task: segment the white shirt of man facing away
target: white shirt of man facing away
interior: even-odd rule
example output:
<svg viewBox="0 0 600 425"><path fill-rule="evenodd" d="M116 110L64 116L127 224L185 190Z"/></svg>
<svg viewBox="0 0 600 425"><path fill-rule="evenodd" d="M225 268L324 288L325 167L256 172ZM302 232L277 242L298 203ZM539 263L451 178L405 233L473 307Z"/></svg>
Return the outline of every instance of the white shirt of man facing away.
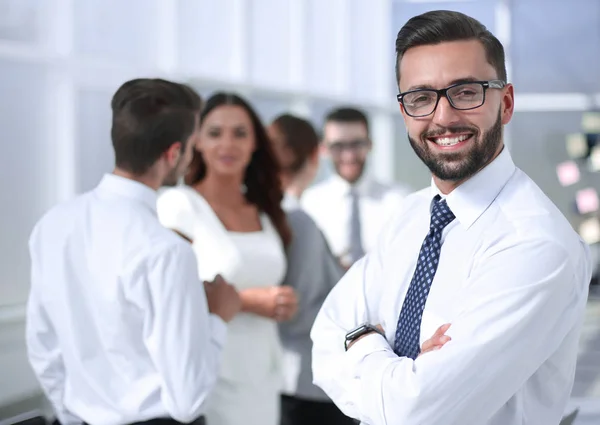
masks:
<svg viewBox="0 0 600 425"><path fill-rule="evenodd" d="M198 278L196 261L190 245L185 239L160 225L156 215L156 191L163 185L175 184L189 164L196 134L201 100L188 86L162 80L138 79L123 84L112 99L113 118L112 137L116 160L115 172L106 175L95 189L51 209L36 225L30 239L32 278L27 314L27 343L29 360L61 424L123 425L137 423L202 423L203 402L216 381L222 347L226 336L226 323L239 311L240 301L236 290L222 281L202 284Z"/></svg>
<svg viewBox="0 0 600 425"><path fill-rule="evenodd" d="M503 49L498 40L477 21L458 12L434 11L412 18L399 32L396 44L400 107L414 151L433 173L431 187L409 196L373 251L353 266L328 296L312 328L314 379L346 414L370 425L558 425L567 404L574 378L579 336L591 274L589 250L560 212L529 177L516 167L503 143L502 127L510 121L514 105L513 85L507 83ZM420 349L421 343L433 335L435 350Z"/></svg>

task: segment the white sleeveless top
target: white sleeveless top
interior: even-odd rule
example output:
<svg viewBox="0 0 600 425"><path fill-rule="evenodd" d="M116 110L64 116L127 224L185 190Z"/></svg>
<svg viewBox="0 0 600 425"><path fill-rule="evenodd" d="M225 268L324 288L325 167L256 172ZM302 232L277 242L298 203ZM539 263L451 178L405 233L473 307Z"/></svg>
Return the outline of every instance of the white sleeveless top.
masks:
<svg viewBox="0 0 600 425"><path fill-rule="evenodd" d="M202 280L212 280L218 273L239 290L260 287L276 286L280 284L286 271L286 257L281 239L268 217L264 214L260 215L262 231L244 233L227 231L206 200L192 188L185 185L167 190L159 196L157 205L158 215L162 224L183 234L193 240L193 248L197 258L199 275ZM230 382L265 382L272 386L274 381L282 382L281 358L282 354L277 325L274 320L247 313L240 313L228 324L228 334L221 365L220 378Z"/></svg>

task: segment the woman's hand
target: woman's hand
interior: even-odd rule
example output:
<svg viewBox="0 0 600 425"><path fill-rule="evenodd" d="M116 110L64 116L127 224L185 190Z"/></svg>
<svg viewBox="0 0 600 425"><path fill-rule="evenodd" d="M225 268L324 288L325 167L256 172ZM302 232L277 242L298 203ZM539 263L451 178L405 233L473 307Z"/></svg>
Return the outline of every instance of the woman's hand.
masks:
<svg viewBox="0 0 600 425"><path fill-rule="evenodd" d="M280 322L289 320L296 314L298 307L297 295L291 286L275 286L263 288L252 288L240 291L240 295L242 300L242 311L253 313L265 317L274 319Z"/></svg>

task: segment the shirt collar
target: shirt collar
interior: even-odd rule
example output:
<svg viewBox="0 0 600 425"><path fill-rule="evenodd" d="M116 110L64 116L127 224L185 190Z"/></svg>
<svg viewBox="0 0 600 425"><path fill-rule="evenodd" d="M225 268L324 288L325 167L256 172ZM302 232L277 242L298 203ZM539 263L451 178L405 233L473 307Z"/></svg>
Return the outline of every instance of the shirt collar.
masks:
<svg viewBox="0 0 600 425"><path fill-rule="evenodd" d="M439 195L446 199L448 205L458 220L465 228L469 228L491 204L506 184L515 171L516 167L506 146L502 151L493 161L480 171L451 192L449 195L442 195L432 179L431 184L431 196Z"/></svg>
<svg viewBox="0 0 600 425"><path fill-rule="evenodd" d="M130 179L112 174L105 174L97 187L101 192L113 194L131 199L142 203L156 213L157 193L155 190L144 184Z"/></svg>
<svg viewBox="0 0 600 425"><path fill-rule="evenodd" d="M301 208L301 205L298 198L291 194L285 191L284 196L282 202L282 208L287 211L289 211Z"/></svg>

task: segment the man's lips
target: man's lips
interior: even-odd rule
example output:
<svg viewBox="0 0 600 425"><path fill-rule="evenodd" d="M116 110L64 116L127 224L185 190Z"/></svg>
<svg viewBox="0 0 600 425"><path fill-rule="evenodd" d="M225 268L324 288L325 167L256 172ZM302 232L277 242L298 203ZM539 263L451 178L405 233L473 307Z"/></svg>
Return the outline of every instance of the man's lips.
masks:
<svg viewBox="0 0 600 425"><path fill-rule="evenodd" d="M458 134L451 134L425 138L430 142L441 148L457 148L463 146L469 142L473 137L473 133L462 133Z"/></svg>

